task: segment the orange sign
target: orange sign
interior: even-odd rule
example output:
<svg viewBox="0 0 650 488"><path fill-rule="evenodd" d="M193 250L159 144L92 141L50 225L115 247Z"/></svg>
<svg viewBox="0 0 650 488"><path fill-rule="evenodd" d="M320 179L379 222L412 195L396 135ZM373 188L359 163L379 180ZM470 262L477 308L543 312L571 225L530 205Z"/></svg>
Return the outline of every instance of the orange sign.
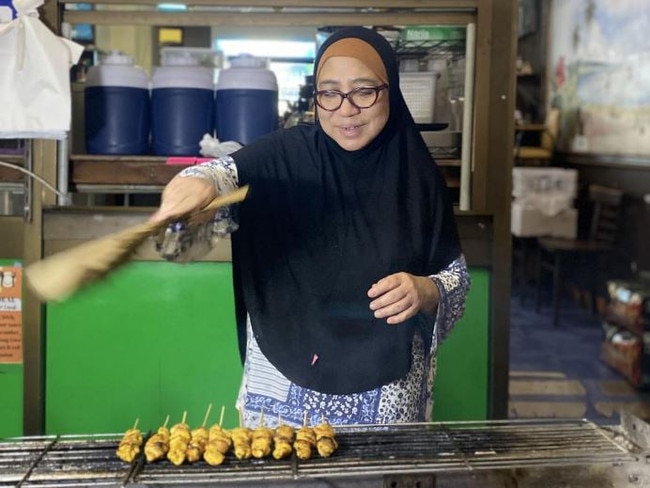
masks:
<svg viewBox="0 0 650 488"><path fill-rule="evenodd" d="M22 268L13 266L0 266L0 364L21 364L23 360L22 315Z"/></svg>

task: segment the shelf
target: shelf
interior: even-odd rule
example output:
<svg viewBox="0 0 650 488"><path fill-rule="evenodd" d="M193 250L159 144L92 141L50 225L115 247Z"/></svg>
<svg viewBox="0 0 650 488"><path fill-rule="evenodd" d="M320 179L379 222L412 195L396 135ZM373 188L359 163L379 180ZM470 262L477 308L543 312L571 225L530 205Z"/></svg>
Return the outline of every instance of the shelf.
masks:
<svg viewBox="0 0 650 488"><path fill-rule="evenodd" d="M21 171L0 165L0 183L22 183L24 180L24 175ZM20 166L24 165L24 155L6 154L0 154L0 161Z"/></svg>
<svg viewBox="0 0 650 488"><path fill-rule="evenodd" d="M438 167L456 167L460 168L463 162L459 159L451 159L439 158L435 160Z"/></svg>
<svg viewBox="0 0 650 488"><path fill-rule="evenodd" d="M179 165L165 165L166 157L148 156L81 155L71 155L70 160L70 183L80 188L89 188L89 185L103 185L114 189L116 185L135 188L142 187L161 187L165 185L179 172L186 166Z"/></svg>
<svg viewBox="0 0 650 488"><path fill-rule="evenodd" d="M382 25L386 23L387 16L386 12L366 9L354 10L345 9L331 10L316 13L306 8L297 8L290 10L272 8L267 11L224 10L207 6L203 8L193 7L183 12L159 12L154 5L139 5L137 10L129 9L128 1L124 9L110 10L63 10L63 21L71 24L118 25L162 26L173 25L181 27L196 26L210 26L215 27L232 25L258 27L264 26L277 27L295 26L308 27L319 27L325 25L345 26L350 25ZM458 24L473 22L475 18L474 7L439 7L421 13L406 9L397 9L389 15L391 19L397 25L413 25L435 23L445 24L449 23ZM110 4L117 8L116 2L96 2Z"/></svg>

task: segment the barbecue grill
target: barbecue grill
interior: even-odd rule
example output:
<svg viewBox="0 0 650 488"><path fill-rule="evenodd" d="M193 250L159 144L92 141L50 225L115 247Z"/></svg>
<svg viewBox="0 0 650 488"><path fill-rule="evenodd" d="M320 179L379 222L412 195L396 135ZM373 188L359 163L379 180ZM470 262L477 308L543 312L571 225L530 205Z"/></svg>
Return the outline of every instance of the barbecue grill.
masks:
<svg viewBox="0 0 650 488"><path fill-rule="evenodd" d="M0 486L40 487L91 486L264 486L418 488L447 487L591 487L650 487L650 425L623 411L619 425L601 426L587 420L529 420L481 421L336 428L339 449L329 458L319 458L317 454L310 460L300 462L295 456L286 459L238 460L230 452L222 466L211 466L204 462L176 466L165 460L147 464L142 454L129 465L118 459L114 453L123 434L69 436L23 437L0 442Z"/></svg>

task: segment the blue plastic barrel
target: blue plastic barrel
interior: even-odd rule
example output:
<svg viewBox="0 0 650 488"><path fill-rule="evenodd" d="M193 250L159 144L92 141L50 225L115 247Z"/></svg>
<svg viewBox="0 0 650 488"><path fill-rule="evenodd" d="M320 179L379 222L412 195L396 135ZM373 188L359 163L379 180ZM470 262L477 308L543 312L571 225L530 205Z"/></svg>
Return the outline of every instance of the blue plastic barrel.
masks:
<svg viewBox="0 0 650 488"><path fill-rule="evenodd" d="M278 88L276 76L272 71L266 68L266 60L245 55L231 59L229 68L221 71L217 84L215 103L216 107L216 137L221 141L235 141L245 145L274 130L278 127Z"/></svg>
<svg viewBox="0 0 650 488"><path fill-rule="evenodd" d="M134 65L133 57L117 52L112 52L101 60L100 64L89 69L84 90L84 124L86 151L90 154L135 155L147 154L149 146L150 112L149 80L146 71Z"/></svg>
<svg viewBox="0 0 650 488"><path fill-rule="evenodd" d="M199 156L200 147L199 143L205 134L214 135L214 74L211 68L199 66L196 60L188 56L169 59L169 64L155 69L152 78L151 122L152 144L152 153L156 155L179 156Z"/></svg>

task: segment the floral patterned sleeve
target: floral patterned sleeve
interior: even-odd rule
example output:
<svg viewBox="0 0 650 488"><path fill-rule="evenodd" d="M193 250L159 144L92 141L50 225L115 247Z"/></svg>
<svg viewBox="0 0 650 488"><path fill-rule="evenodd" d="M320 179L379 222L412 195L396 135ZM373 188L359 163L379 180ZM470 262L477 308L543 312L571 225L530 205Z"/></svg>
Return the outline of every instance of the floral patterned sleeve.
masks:
<svg viewBox="0 0 650 488"><path fill-rule="evenodd" d="M437 343L441 343L449 334L457 322L462 316L464 312L466 299L470 285L470 277L464 256L462 255L450 263L450 265L439 273L429 276L436 284L439 290L440 296L435 326Z"/></svg>
<svg viewBox="0 0 650 488"><path fill-rule="evenodd" d="M238 227L233 206L228 206L219 209L211 222L195 227L190 228L181 222L172 223L157 238L155 242L157 252L166 260L177 262L185 262L200 258L209 252L217 241L235 231ZM236 166L232 157L228 156L221 157L198 165L187 167L179 173L179 177L201 177L212 181L219 195L229 193L238 187L238 175Z"/></svg>

